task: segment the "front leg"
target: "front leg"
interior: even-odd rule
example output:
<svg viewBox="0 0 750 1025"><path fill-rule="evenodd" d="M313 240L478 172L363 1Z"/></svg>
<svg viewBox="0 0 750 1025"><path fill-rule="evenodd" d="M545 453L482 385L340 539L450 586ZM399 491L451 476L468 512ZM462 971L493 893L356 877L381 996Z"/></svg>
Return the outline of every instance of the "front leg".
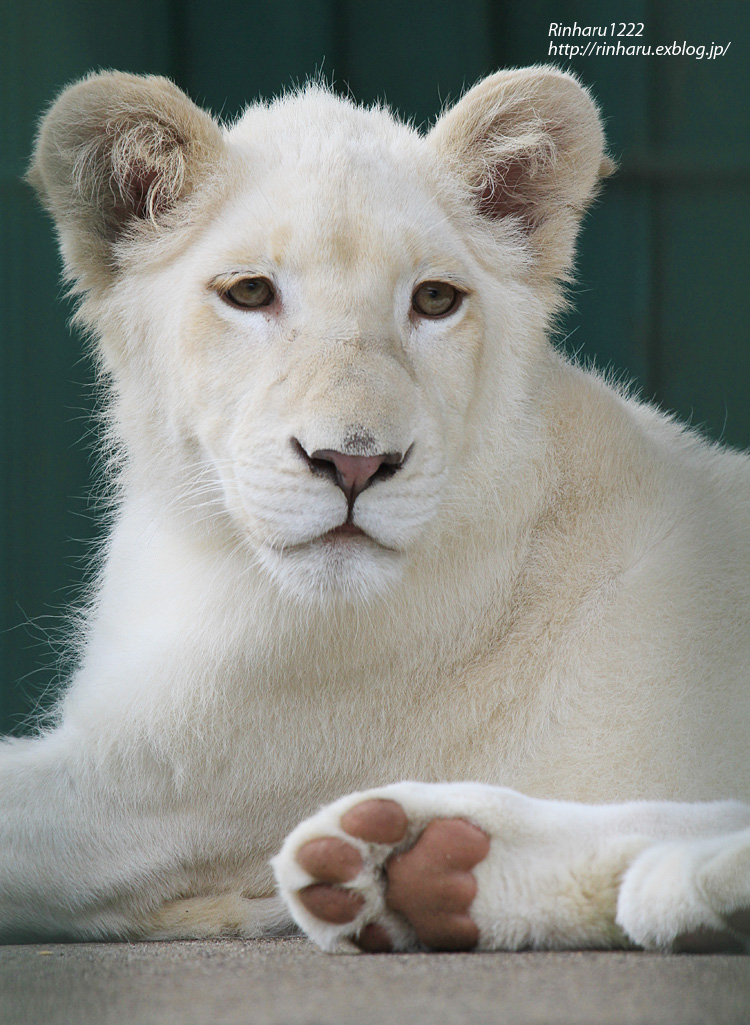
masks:
<svg viewBox="0 0 750 1025"><path fill-rule="evenodd" d="M147 897L154 882L150 864L148 827L139 846L131 842L134 823L126 811L127 801L118 802L95 768L96 752L72 730L64 728L39 739L5 739L0 742L0 942L13 942L44 939L125 938L131 930L138 905L137 890Z"/></svg>
<svg viewBox="0 0 750 1025"><path fill-rule="evenodd" d="M0 740L0 943L50 939L67 940L140 938L155 912L174 895L181 882L176 837L180 836L179 812L164 805L153 777L136 770L140 752L121 752L121 756L103 756L89 737L65 725L40 739Z"/></svg>
<svg viewBox="0 0 750 1025"><path fill-rule="evenodd" d="M241 869L243 854L250 861L253 831L240 815L239 822L197 800L189 787L179 798L167 775L148 765L142 750L107 751L106 757L81 735L64 726L59 731L38 739L0 741L0 941L200 938L230 935L253 937L288 932L292 924L277 896L256 897ZM222 873L226 847L236 842L236 866Z"/></svg>
<svg viewBox="0 0 750 1025"><path fill-rule="evenodd" d="M476 784L432 784L402 783L342 798L296 828L273 863L279 887L296 921L324 950L519 949L609 948L642 945L673 949L685 942L700 949L735 948L746 943L746 908L750 903L749 842L742 831L750 826L750 808L733 802L691 805L647 802L603 807L532 799L506 789ZM671 843L685 849L708 842L716 844L715 854L726 854L723 876L708 872L716 884L708 901L711 916L677 915L653 908L673 929L648 930L648 900L638 904L639 928L634 931L629 918L618 913L624 906L621 894L639 893L639 884L629 882L638 875L643 858Z"/></svg>

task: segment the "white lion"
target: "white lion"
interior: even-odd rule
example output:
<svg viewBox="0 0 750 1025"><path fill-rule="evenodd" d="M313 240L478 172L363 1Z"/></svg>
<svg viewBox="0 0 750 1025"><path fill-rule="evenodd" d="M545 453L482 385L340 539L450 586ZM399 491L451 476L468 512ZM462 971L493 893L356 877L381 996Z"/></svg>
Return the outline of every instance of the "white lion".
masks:
<svg viewBox="0 0 750 1025"><path fill-rule="evenodd" d="M553 69L500 72L480 82L422 136L381 108L364 110L316 86L248 111L226 130L164 79L110 73L92 76L63 92L42 123L30 177L57 223L64 260L109 393L107 422L119 503L90 609L77 672L60 703L57 725L37 738L5 741L0 756L0 922L3 938L259 936L300 924L325 949L501 949L637 945L665 949L744 949L750 931L750 539L750 460L717 447L564 359L547 340L571 264L578 222L608 166L597 109L573 77Z"/></svg>

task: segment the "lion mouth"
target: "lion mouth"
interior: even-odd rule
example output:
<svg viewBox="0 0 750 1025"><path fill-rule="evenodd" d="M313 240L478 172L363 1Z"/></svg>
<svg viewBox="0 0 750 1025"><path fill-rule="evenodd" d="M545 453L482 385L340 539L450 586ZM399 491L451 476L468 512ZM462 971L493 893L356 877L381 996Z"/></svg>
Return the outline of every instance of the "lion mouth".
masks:
<svg viewBox="0 0 750 1025"><path fill-rule="evenodd" d="M322 534L296 544L284 545L272 543L270 547L283 555L304 551L321 544L332 545L339 543L353 542L359 539L383 546L363 530L350 521L346 521Z"/></svg>
<svg viewBox="0 0 750 1025"><path fill-rule="evenodd" d="M374 537L352 522L348 520L346 522L332 529L315 539L313 544L320 543L327 545L354 545L358 542L367 542L370 547L374 547L384 551L396 554L400 554L398 549L388 545Z"/></svg>
<svg viewBox="0 0 750 1025"><path fill-rule="evenodd" d="M399 549L392 547L377 539L349 520L321 534L301 543L285 545L271 543L270 547L281 556L286 556L312 550L319 546L334 548L341 547L354 549L362 545L373 547L399 555Z"/></svg>
<svg viewBox="0 0 750 1025"><path fill-rule="evenodd" d="M322 535L320 539L324 542L333 542L340 539L361 538L366 538L371 540L365 531L350 521L348 521L332 529Z"/></svg>

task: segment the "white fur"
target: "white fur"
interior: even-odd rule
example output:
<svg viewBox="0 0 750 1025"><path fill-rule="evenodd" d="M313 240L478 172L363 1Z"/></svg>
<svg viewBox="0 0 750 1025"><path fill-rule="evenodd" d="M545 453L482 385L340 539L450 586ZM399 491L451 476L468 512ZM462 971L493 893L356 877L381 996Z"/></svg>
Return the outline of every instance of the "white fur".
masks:
<svg viewBox="0 0 750 1025"><path fill-rule="evenodd" d="M623 928L644 944L668 945L671 929L645 923L632 895L617 927L612 893L641 844L608 862L606 910L577 901L574 924L535 896L540 871L566 874L582 840L595 865L609 856L613 811L547 803L749 801L750 462L716 447L560 357L546 339L571 264L576 224L607 165L596 107L571 77L545 68L493 75L470 92L424 138L382 109L362 110L315 87L248 112L224 131L167 82L112 74L92 77L64 92L42 124L31 177L56 220L68 277L82 300L78 319L93 335L110 398L106 421L118 504L83 638L79 667L61 702L57 726L36 739L7 741L0 753L0 929L4 937L148 937L267 933L290 922L274 894L269 859L295 824L341 794L402 779L478 781L524 791L458 790L494 836L476 907L484 946L621 943ZM407 453L403 468L358 496L354 518L372 540L319 540L346 517L345 496L328 479L313 475L290 442L305 448ZM501 898L504 857L497 842L509 802L532 833L548 813L555 829L511 856L523 880L525 926ZM645 805L638 834L651 838L693 836L723 811ZM248 312L227 306L214 290L239 275L272 279L280 297L276 307ZM438 278L467 292L456 314L429 322L410 310L415 286ZM418 789L415 822L434 806Z"/></svg>

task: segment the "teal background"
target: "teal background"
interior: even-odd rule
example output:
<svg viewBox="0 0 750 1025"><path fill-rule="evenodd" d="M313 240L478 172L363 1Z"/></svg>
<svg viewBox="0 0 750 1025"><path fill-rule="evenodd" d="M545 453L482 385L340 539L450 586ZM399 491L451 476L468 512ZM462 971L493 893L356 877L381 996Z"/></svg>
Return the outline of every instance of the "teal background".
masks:
<svg viewBox="0 0 750 1025"><path fill-rule="evenodd" d="M749 145L748 4L673 1L517 2L435 0L430 4L341 0L224 0L220 5L192 0L131 0L125 5L80 0L0 2L0 10L0 446L0 579L2 583L0 726L19 733L30 712L49 698L64 669L64 607L80 590L97 525L96 505L90 500L92 379L80 339L66 329L71 307L62 295L52 228L21 179L32 144L36 118L62 86L93 68L110 68L170 75L199 102L228 117L257 96L266 96L319 72L364 102L380 98L421 122L433 118L443 101L497 67L548 61L549 42L549 23L600 25L624 19L645 24L643 44L732 42L726 57L711 62L687 57L602 56L555 61L578 72L603 105L613 154L621 166L587 220L582 239L574 309L563 326L567 348L638 381L644 394L733 445L750 445L748 330Z"/></svg>

